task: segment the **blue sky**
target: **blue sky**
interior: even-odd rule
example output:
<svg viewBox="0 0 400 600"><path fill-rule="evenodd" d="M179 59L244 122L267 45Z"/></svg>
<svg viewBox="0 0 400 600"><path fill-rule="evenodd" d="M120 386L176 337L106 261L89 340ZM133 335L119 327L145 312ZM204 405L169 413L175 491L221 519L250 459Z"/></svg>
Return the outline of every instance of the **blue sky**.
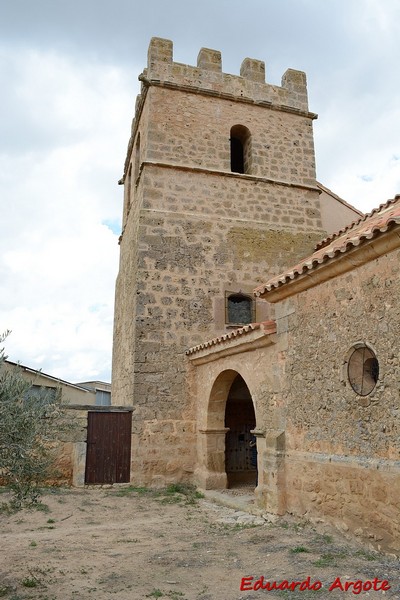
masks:
<svg viewBox="0 0 400 600"><path fill-rule="evenodd" d="M122 203L122 188L116 184L121 176L138 87L137 77L146 64L147 46L152 35L174 40L174 60L194 65L201 46L222 50L223 71L237 74L244 56L266 60L267 81L279 85L282 74L289 67L307 72L310 109L320 115L314 125L318 180L365 212L400 192L400 112L399 53L400 3L396 0L310 0L186 1L70 0L15 0L2 5L0 24L0 106L3 117L0 121L0 274L2 285L0 301L0 330L13 330L5 346L11 359L71 381L94 379L110 380L114 286L118 265L118 240Z"/></svg>

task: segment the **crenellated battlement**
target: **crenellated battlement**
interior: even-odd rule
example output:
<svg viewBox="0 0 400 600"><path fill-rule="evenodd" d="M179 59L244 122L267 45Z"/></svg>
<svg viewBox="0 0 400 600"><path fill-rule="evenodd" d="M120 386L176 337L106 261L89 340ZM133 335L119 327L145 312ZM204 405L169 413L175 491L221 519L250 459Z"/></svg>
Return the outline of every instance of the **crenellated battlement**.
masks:
<svg viewBox="0 0 400 600"><path fill-rule="evenodd" d="M148 64L140 78L144 85L165 85L171 87L177 87L218 96L225 96L229 98L243 101L274 105L304 112L308 112L308 103L306 77L305 72L289 69L285 72L282 78L281 86L265 83L265 65L263 61L245 57L240 68L240 75L227 74L222 72L222 59L219 51L206 48L202 48L198 55L196 66L173 62L173 41L155 37L151 39L148 51Z"/></svg>

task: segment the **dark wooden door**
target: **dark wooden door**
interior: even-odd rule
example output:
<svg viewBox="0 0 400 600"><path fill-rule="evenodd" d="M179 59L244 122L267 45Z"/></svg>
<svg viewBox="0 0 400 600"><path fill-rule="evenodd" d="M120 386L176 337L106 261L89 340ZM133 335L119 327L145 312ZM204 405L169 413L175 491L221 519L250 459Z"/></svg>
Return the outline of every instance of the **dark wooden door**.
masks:
<svg viewBox="0 0 400 600"><path fill-rule="evenodd" d="M131 441L131 432L132 416L130 412L88 412L87 447L85 479L85 484L103 484L122 483L130 481Z"/></svg>
<svg viewBox="0 0 400 600"><path fill-rule="evenodd" d="M252 470L251 461L251 453L250 442L253 436L250 432L254 427L254 423L238 423L231 426L226 438L226 471L228 472L247 471Z"/></svg>

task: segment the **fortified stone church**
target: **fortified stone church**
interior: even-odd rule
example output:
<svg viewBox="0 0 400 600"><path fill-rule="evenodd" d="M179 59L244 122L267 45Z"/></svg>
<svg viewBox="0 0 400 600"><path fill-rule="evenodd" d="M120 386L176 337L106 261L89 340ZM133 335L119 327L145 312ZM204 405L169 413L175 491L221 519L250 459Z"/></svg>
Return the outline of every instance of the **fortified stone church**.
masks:
<svg viewBox="0 0 400 600"><path fill-rule="evenodd" d="M400 196L365 217L316 181L312 124L317 115L309 111L305 73L289 69L283 74L281 87L266 83L264 62L245 58L238 76L222 73L220 52L201 48L196 67L174 62L172 42L154 37L150 42L147 67L140 76L141 92L137 101L123 177L124 200L120 263L116 289L112 403L132 410L131 482L142 485L161 485L184 480L210 490L253 483L257 504L268 512L321 516L365 535L388 548L400 550L399 401L399 301ZM250 441L255 434L257 445L257 470L251 465Z"/></svg>

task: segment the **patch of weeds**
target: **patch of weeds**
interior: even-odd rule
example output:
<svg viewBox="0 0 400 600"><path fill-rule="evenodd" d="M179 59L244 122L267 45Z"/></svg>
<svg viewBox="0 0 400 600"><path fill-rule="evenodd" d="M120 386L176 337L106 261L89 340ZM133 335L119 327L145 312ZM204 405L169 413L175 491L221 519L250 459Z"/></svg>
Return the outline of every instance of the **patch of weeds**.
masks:
<svg viewBox="0 0 400 600"><path fill-rule="evenodd" d="M135 539L119 539L118 538L117 543L137 543L139 541L136 537Z"/></svg>
<svg viewBox="0 0 400 600"><path fill-rule="evenodd" d="M368 561L375 561L377 557L373 553L362 550L359 550L355 552L355 556L362 558Z"/></svg>
<svg viewBox="0 0 400 600"><path fill-rule="evenodd" d="M151 598L159 598L165 595L163 593L160 589L153 589L152 592L149 593L151 594L147 594L146 597Z"/></svg>
<svg viewBox="0 0 400 600"><path fill-rule="evenodd" d="M307 548L303 546L296 546L290 550L290 553L294 554L301 553L307 553L311 551Z"/></svg>
<svg viewBox="0 0 400 600"><path fill-rule="evenodd" d="M163 496L160 500L161 504L177 504L181 503L184 499L180 494L169 494L165 496Z"/></svg>
<svg viewBox="0 0 400 600"><path fill-rule="evenodd" d="M12 592L12 587L7 585L0 585L0 598L6 597L8 595Z"/></svg>
<svg viewBox="0 0 400 600"><path fill-rule="evenodd" d="M33 505L33 507L34 509L41 512L48 513L50 512L50 509L48 505L41 502L38 502Z"/></svg>
<svg viewBox="0 0 400 600"><path fill-rule="evenodd" d="M278 523L281 528L285 529L289 529L289 523L285 521L281 521Z"/></svg>
<svg viewBox="0 0 400 600"><path fill-rule="evenodd" d="M237 523L233 526L233 530L240 531L246 529L250 529L259 527L260 526L255 523Z"/></svg>
<svg viewBox="0 0 400 600"><path fill-rule="evenodd" d="M321 535L321 540L324 542L329 544L333 542L333 536L328 534L325 534Z"/></svg>
<svg viewBox="0 0 400 600"><path fill-rule="evenodd" d="M49 518L47 521L47 523L51 524L49 523L54 523L56 522L55 519Z"/></svg>
<svg viewBox="0 0 400 600"><path fill-rule="evenodd" d="M0 505L0 513L7 515L11 515L18 511L14 508L8 503L2 502Z"/></svg>
<svg viewBox="0 0 400 600"><path fill-rule="evenodd" d="M166 489L160 491L161 503L179 503L183 501L187 505L193 505L197 504L198 500L205 497L202 493L197 490L195 486L188 484L173 483L169 485Z"/></svg>
<svg viewBox="0 0 400 600"><path fill-rule="evenodd" d="M315 565L313 566L321 567L336 566L336 559L338 559L343 558L347 556L347 552L340 552L336 553L328 553L321 555L321 557L311 564Z"/></svg>
<svg viewBox="0 0 400 600"><path fill-rule="evenodd" d="M140 495L147 494L151 494L152 491L147 488L148 487L140 486L128 486L112 492L110 493L115 496L122 497L127 496L133 493L139 494Z"/></svg>
<svg viewBox="0 0 400 600"><path fill-rule="evenodd" d="M21 582L24 587L30 588L37 587L38 585L38 581L36 578L32 577L25 577Z"/></svg>
<svg viewBox="0 0 400 600"><path fill-rule="evenodd" d="M37 542L35 541L31 541L29 545L31 547L35 547L37 546Z"/></svg>
<svg viewBox="0 0 400 600"><path fill-rule="evenodd" d="M298 533L304 530L304 523L296 523L292 525L294 532Z"/></svg>
<svg viewBox="0 0 400 600"><path fill-rule="evenodd" d="M239 523L235 522L237 523L225 523L221 524L221 528L226 531L232 532L245 530L246 529L250 529L255 528L260 526L254 523Z"/></svg>

